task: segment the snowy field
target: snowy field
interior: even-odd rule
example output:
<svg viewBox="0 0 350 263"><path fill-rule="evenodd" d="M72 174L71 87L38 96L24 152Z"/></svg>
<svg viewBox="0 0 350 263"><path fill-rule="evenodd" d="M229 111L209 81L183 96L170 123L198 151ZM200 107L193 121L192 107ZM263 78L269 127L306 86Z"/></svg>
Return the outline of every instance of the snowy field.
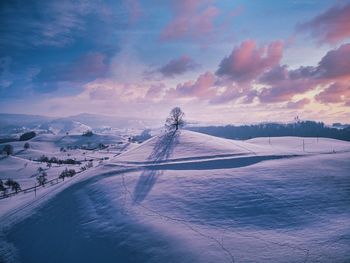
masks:
<svg viewBox="0 0 350 263"><path fill-rule="evenodd" d="M36 198L33 193L21 194L0 201L0 262L196 262L350 262L350 143L331 139L290 137L266 138L257 138L246 141L234 141L182 130L173 136L158 135L140 145L123 149L113 146L110 151L104 150L88 151L88 155L95 158L110 157L106 161L94 163L94 167L60 183L39 189ZM34 146L13 156L0 160L1 177L6 179L10 176L28 184L39 165L29 159L44 153L56 156L70 155L83 161L87 153L80 149L61 152L60 147L78 143L87 144L79 137L56 138L40 136L29 142ZM121 138L102 138L112 145ZM63 167L51 167L53 175ZM24 146L18 145L18 151Z"/></svg>

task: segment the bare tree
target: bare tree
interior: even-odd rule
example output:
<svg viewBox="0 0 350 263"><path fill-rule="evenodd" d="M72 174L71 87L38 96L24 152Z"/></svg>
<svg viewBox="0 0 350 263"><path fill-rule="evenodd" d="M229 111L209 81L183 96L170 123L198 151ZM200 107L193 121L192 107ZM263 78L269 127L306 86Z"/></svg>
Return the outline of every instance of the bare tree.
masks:
<svg viewBox="0 0 350 263"><path fill-rule="evenodd" d="M165 126L168 131L176 131L180 128L184 126L185 122L183 119L184 115L185 115L183 111L182 111L180 107L176 107L172 109L167 119L166 120Z"/></svg>
<svg viewBox="0 0 350 263"><path fill-rule="evenodd" d="M20 184L16 181L12 179L7 179L7 180L4 184L10 188L17 193L20 189L21 190Z"/></svg>
<svg viewBox="0 0 350 263"><path fill-rule="evenodd" d="M15 193L19 193L17 192L21 190L20 184L18 182L14 181L14 183L13 183L11 188L12 188L13 191L15 191Z"/></svg>
<svg viewBox="0 0 350 263"><path fill-rule="evenodd" d="M39 185L40 186L44 186L47 181L47 173L45 172L43 172L39 174L36 178Z"/></svg>

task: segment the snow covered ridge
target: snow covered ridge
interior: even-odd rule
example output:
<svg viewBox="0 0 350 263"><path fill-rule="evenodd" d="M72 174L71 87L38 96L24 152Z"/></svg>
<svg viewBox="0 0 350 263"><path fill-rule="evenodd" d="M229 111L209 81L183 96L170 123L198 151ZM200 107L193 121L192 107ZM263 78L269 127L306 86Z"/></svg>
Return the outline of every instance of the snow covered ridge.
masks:
<svg viewBox="0 0 350 263"><path fill-rule="evenodd" d="M108 116L89 114L81 114L67 117L57 118L42 116L19 114L8 114L0 113L0 136L18 135L28 131L35 131L38 133L46 133L63 134L67 132L73 134L81 133L91 129L97 132L106 132L110 133L110 130L122 130L131 129L144 130L144 129L161 125L158 121L133 119L125 117Z"/></svg>
<svg viewBox="0 0 350 263"><path fill-rule="evenodd" d="M258 138L245 141L229 140L189 131L182 131L171 134L159 134L141 144L128 144L127 140L108 135L87 137L48 135L41 135L28 142L33 146L20 154L0 160L0 174L34 181L27 169L34 173L41 164L28 160L43 153L61 159L69 157L84 162L85 157L94 157L94 167L60 183L39 189L36 197L31 193L18 195L6 200L0 200L0 225L7 226L0 229L0 262L219 262L347 262L350 258L349 240L350 232L350 200L348 192L350 188L350 143L333 139L292 137ZM96 144L94 140L107 144L107 148L94 150L68 149L68 145ZM99 159L107 156L108 160L100 163ZM63 146L66 152L60 150Z"/></svg>
<svg viewBox="0 0 350 263"><path fill-rule="evenodd" d="M290 156L310 154L342 152L350 150L350 143L338 140L325 138L282 137L264 138L256 138L245 141L237 140L229 140L191 131L183 130L173 135L163 134L154 137L135 148L120 155L114 160L116 163L135 164L143 164L160 163L174 161L188 161L201 159L205 159L256 156L270 155L281 156Z"/></svg>

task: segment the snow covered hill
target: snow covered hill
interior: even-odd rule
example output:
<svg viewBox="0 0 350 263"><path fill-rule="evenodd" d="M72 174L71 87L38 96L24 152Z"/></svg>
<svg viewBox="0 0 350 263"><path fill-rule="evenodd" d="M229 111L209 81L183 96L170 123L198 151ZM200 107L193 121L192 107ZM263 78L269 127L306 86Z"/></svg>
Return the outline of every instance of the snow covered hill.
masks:
<svg viewBox="0 0 350 263"><path fill-rule="evenodd" d="M267 157L265 159L281 157L290 157L298 155L318 154L322 154L337 152L346 152L350 151L350 143L333 139L323 138L282 137L268 138L257 138L245 141L224 139L200 133L185 130L179 132L174 135L165 133L152 138L133 149L122 154L112 161L118 164L127 164L138 165L177 162L188 162L200 160L207 160L218 159L222 160L231 159L240 160Z"/></svg>
<svg viewBox="0 0 350 263"><path fill-rule="evenodd" d="M57 119L41 125L40 124L40 129L48 130L54 134L67 134L65 133L74 134L78 134L80 135L87 131L92 130L91 127L88 126L79 122L70 120L62 119Z"/></svg>
<svg viewBox="0 0 350 263"><path fill-rule="evenodd" d="M350 258L350 194L350 143L322 138L283 137L279 138L258 138L246 141L233 141L188 131L182 131L172 135L161 134L61 184L41 190L36 198L25 194L0 201L0 261L9 262L316 262L348 262ZM20 165L15 157L9 159L15 166ZM60 145L68 142L63 140Z"/></svg>

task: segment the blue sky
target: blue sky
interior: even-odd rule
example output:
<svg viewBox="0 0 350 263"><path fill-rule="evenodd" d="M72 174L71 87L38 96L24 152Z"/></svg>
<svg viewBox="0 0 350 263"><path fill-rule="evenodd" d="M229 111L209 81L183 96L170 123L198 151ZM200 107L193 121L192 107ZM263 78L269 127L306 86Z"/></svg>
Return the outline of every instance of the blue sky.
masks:
<svg viewBox="0 0 350 263"><path fill-rule="evenodd" d="M311 0L271 1L159 0L149 1L133 0L111 1L18 1L1 1L0 8L0 112L25 113L64 116L85 112L101 114L147 118L164 117L173 106L181 106L190 119L222 123L238 123L268 121L290 121L296 114L305 119L315 119L327 122L349 122L350 91L350 71L344 70L350 64L350 1Z"/></svg>

